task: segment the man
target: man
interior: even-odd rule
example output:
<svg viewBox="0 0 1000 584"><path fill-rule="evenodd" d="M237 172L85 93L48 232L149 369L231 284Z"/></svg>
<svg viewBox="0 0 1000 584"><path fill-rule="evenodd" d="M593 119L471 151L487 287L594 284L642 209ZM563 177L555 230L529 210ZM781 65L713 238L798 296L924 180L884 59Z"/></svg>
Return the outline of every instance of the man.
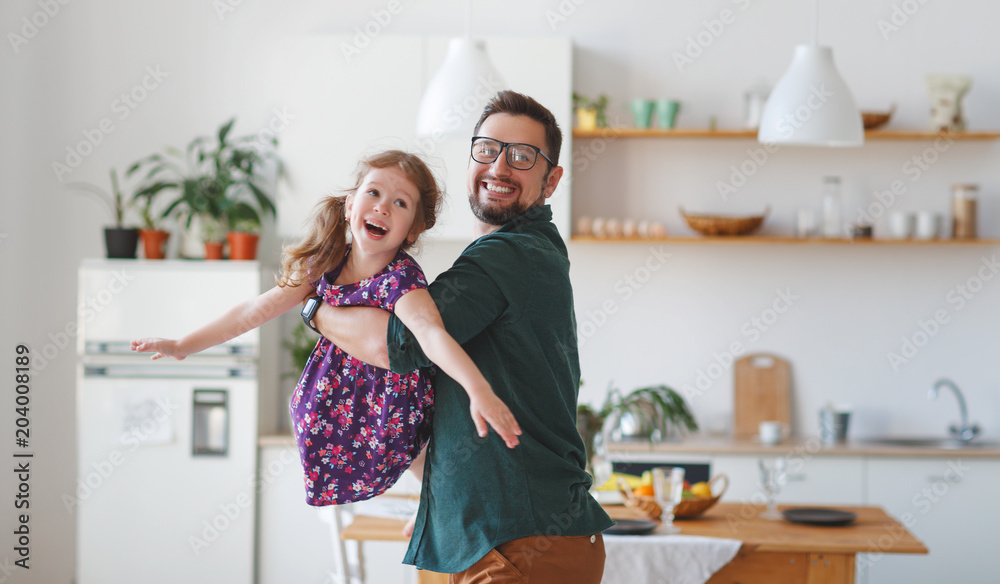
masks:
<svg viewBox="0 0 1000 584"><path fill-rule="evenodd" d="M495 433L479 438L470 416L468 397L458 384L440 371L435 378L435 412L415 526L404 562L437 572L451 573L450 583L493 582L600 583L605 557L601 532L613 523L588 493L592 481L585 471L584 447L575 425L580 373L568 256L545 201L555 190L564 170L557 165L563 137L552 113L529 97L503 90L486 107L475 129L468 171L469 202L475 216L478 237L429 288L448 331L472 357L497 394L510 408L523 431L519 446L510 450ZM359 358L401 372L431 365L410 333L395 317L381 310L323 306L314 318L318 328L340 347Z"/></svg>

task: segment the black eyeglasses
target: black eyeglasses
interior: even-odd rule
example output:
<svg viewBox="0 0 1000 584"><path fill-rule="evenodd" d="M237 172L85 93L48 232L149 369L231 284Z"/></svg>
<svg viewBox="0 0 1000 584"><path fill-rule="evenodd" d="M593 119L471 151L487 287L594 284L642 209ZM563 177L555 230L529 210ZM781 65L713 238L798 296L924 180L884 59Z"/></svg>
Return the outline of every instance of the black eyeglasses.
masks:
<svg viewBox="0 0 1000 584"><path fill-rule="evenodd" d="M483 164L492 164L506 147L506 161L508 165L517 170L529 170L533 168L537 161L539 153L552 167L556 165L540 149L533 145L521 143L508 143L486 137L477 136L472 138L471 157L477 162Z"/></svg>

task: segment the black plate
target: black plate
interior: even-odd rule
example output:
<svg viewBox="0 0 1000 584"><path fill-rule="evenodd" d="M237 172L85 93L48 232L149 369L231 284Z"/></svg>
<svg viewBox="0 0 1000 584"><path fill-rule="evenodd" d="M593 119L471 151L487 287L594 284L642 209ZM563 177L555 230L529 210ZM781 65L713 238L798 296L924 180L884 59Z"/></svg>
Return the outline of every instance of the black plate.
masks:
<svg viewBox="0 0 1000 584"><path fill-rule="evenodd" d="M603 533L611 535L643 535L652 532L657 528L659 524L653 521L641 520L617 519L615 525L605 530Z"/></svg>
<svg viewBox="0 0 1000 584"><path fill-rule="evenodd" d="M839 526L846 525L854 521L858 516L854 513L840 510L823 508L794 508L783 510L781 513L787 520L798 523L828 526Z"/></svg>

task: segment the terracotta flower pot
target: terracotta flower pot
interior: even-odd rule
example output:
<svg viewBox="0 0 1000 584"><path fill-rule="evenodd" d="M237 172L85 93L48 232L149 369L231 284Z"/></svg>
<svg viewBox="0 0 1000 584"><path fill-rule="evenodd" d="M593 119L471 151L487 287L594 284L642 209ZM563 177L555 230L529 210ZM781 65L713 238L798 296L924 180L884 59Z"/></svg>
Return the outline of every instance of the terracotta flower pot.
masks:
<svg viewBox="0 0 1000 584"><path fill-rule="evenodd" d="M223 248L224 242L218 241L205 241L205 260L219 260L223 259Z"/></svg>
<svg viewBox="0 0 1000 584"><path fill-rule="evenodd" d="M144 255L146 259L165 259L165 245L169 237L170 233L162 230L157 230L141 229L140 234L143 245Z"/></svg>
<svg viewBox="0 0 1000 584"><path fill-rule="evenodd" d="M231 231L227 233L227 238L229 245L229 259L234 260L255 260L257 256L257 248L259 240L259 235L246 232L237 232Z"/></svg>

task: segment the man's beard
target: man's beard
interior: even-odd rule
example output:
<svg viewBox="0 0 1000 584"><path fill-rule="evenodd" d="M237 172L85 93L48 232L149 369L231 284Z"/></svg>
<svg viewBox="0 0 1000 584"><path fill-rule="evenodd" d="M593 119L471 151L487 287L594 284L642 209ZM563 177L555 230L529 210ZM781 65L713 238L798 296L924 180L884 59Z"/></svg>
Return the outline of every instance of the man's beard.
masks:
<svg viewBox="0 0 1000 584"><path fill-rule="evenodd" d="M522 203L519 199L506 206L499 203L483 204L478 195L478 187L479 181L477 181L477 191L468 194L470 207L475 217L487 225L501 226L527 211L527 210L540 204L545 198L540 194L539 199L531 203ZM545 180L543 180L542 185L544 191Z"/></svg>
<svg viewBox="0 0 1000 584"><path fill-rule="evenodd" d="M499 204L485 205L481 203L476 193L470 193L469 198L469 203L472 211L476 218L488 225L501 226L528 210L531 205L524 205L519 201L514 201L508 206L502 206Z"/></svg>

